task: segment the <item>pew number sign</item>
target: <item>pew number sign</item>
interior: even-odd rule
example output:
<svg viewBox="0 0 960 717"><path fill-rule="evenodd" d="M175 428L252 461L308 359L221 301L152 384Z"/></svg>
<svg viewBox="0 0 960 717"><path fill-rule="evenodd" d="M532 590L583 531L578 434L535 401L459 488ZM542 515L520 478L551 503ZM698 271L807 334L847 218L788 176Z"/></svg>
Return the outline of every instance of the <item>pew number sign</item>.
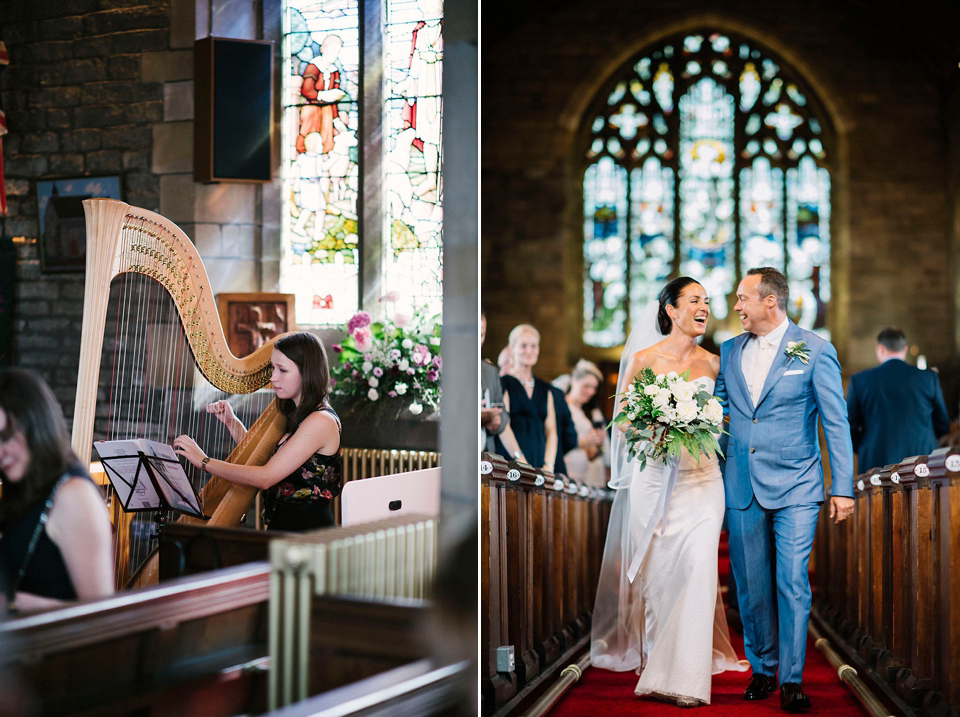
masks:
<svg viewBox="0 0 960 717"><path fill-rule="evenodd" d="M916 476L921 477L927 477L929 474L929 468L927 464L923 463L918 463L914 468L914 472Z"/></svg>
<svg viewBox="0 0 960 717"><path fill-rule="evenodd" d="M945 465L948 470L952 472L960 472L960 455L954 454L948 456L945 460Z"/></svg>

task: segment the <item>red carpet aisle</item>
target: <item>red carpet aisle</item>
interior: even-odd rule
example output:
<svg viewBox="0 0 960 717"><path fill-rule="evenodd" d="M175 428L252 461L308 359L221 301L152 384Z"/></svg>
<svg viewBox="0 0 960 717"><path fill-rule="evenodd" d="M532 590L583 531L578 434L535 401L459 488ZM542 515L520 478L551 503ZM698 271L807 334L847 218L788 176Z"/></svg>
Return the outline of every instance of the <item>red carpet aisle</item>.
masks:
<svg viewBox="0 0 960 717"><path fill-rule="evenodd" d="M633 673L617 673L590 667L579 682L571 687L550 713L550 717L561 717L639 715L656 717L662 715L685 715L689 717L707 717L735 715L739 717L770 717L787 714L779 709L779 695L775 693L765 701L751 702L743 701L742 694L751 673L726 672L713 676L711 705L694 709L682 708L646 697L640 699L632 693L639 677ZM838 678L835 670L808 638L803 687L812 701L811 717L855 717L868 715L853 695ZM721 583L725 584L729 563L724 532L721 537L719 568ZM731 641L739 656L743 658L743 639L735 632L731 632Z"/></svg>

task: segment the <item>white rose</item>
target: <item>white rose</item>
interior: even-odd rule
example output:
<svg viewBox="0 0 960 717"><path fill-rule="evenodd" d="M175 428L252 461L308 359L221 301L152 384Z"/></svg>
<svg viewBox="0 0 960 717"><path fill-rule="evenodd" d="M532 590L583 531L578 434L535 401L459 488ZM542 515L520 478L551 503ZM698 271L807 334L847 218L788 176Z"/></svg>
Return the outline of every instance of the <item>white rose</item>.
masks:
<svg viewBox="0 0 960 717"><path fill-rule="evenodd" d="M683 402L690 401L698 390L700 388L693 383L681 382L672 383L671 392L678 402Z"/></svg>
<svg viewBox="0 0 960 717"><path fill-rule="evenodd" d="M723 419L723 411L722 406L716 398L711 398L707 403L702 410L702 414L704 419L714 425L720 425Z"/></svg>
<svg viewBox="0 0 960 717"><path fill-rule="evenodd" d="M662 415L658 417L658 421L665 424L671 424L676 422L677 417L677 413L676 409L672 408L668 408L664 410Z"/></svg>
<svg viewBox="0 0 960 717"><path fill-rule="evenodd" d="M405 358L399 361L398 365L398 369L402 372L406 372L409 367L409 361Z"/></svg>
<svg viewBox="0 0 960 717"><path fill-rule="evenodd" d="M665 377L667 381L671 382L677 380L679 377L677 373L673 371L672 371L668 373L667 373Z"/></svg>
<svg viewBox="0 0 960 717"><path fill-rule="evenodd" d="M408 386L404 383L397 383L395 387L396 393L399 395L403 395L407 392Z"/></svg>
<svg viewBox="0 0 960 717"><path fill-rule="evenodd" d="M654 384L649 384L644 387L643 393L648 396L653 396L657 394L659 390L658 386Z"/></svg>
<svg viewBox="0 0 960 717"><path fill-rule="evenodd" d="M364 373L368 373L372 370L373 366L373 364L368 360L363 362L361 368Z"/></svg>
<svg viewBox="0 0 960 717"><path fill-rule="evenodd" d="M368 383L371 388L375 388L378 387L379 383L378 379L376 377L372 377L368 379Z"/></svg>
<svg viewBox="0 0 960 717"><path fill-rule="evenodd" d="M663 409L670 405L671 393L669 389L662 388L658 388L657 392L653 399L653 403L655 407Z"/></svg>
<svg viewBox="0 0 960 717"><path fill-rule="evenodd" d="M423 406L416 402L410 404L409 409L410 413L414 415L419 415L423 410Z"/></svg>
<svg viewBox="0 0 960 717"><path fill-rule="evenodd" d="M691 400L683 400L678 402L676 410L678 420L683 423L689 423L697 418L699 411L697 403Z"/></svg>
<svg viewBox="0 0 960 717"><path fill-rule="evenodd" d="M375 388L370 388L367 394L367 396L370 401L374 401L378 400L379 394Z"/></svg>
<svg viewBox="0 0 960 717"><path fill-rule="evenodd" d="M410 349L414 347L414 343L410 338L406 338L401 342L401 346L406 349Z"/></svg>

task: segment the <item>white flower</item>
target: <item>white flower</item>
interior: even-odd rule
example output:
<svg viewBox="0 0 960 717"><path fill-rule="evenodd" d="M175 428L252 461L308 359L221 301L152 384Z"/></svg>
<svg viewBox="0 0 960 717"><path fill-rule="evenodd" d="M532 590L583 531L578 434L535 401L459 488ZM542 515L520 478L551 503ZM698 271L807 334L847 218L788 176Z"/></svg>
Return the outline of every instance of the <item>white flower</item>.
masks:
<svg viewBox="0 0 960 717"><path fill-rule="evenodd" d="M398 369L402 372L406 372L409 367L409 363L408 359L404 358L398 362Z"/></svg>
<svg viewBox="0 0 960 717"><path fill-rule="evenodd" d="M379 396L378 391L374 388L370 388L367 394L367 396L370 401L374 401L378 400Z"/></svg>
<svg viewBox="0 0 960 717"><path fill-rule="evenodd" d="M667 373L665 377L668 382L676 381L679 377L677 373L673 371Z"/></svg>
<svg viewBox="0 0 960 717"><path fill-rule="evenodd" d="M396 383L395 389L398 395L405 395L408 389L407 384L403 383Z"/></svg>
<svg viewBox="0 0 960 717"><path fill-rule="evenodd" d="M653 399L654 406L661 409L665 409L670 404L671 396L672 395L669 389L663 388L658 388L656 394Z"/></svg>
<svg viewBox="0 0 960 717"><path fill-rule="evenodd" d="M373 369L373 364L369 360L365 360L362 364L361 368L364 373L368 373Z"/></svg>
<svg viewBox="0 0 960 717"><path fill-rule="evenodd" d="M372 377L368 379L368 383L370 387L374 388L378 387L379 383L378 379L376 377Z"/></svg>
<svg viewBox="0 0 960 717"><path fill-rule="evenodd" d="M401 346L405 349L410 349L414 346L414 342L409 338L404 338L401 343Z"/></svg>
<svg viewBox="0 0 960 717"><path fill-rule="evenodd" d="M643 387L643 393L648 396L653 396L657 394L660 389L656 384L649 384Z"/></svg>
<svg viewBox="0 0 960 717"><path fill-rule="evenodd" d="M702 415L705 420L714 425L720 425L723 419L723 410L719 401L715 398L711 398L702 409Z"/></svg>
<svg viewBox="0 0 960 717"><path fill-rule="evenodd" d="M673 395L678 402L686 402L691 400L698 390L700 388L691 382L679 381L672 384L671 390Z"/></svg>
<svg viewBox="0 0 960 717"><path fill-rule="evenodd" d="M689 423L697 418L699 411L697 403L691 400L683 400L678 402L676 410L678 420L683 423Z"/></svg>
<svg viewBox="0 0 960 717"><path fill-rule="evenodd" d="M662 423L669 424L675 423L677 418L677 413L676 409L670 407L665 409L662 415L657 418L658 421Z"/></svg>
<svg viewBox="0 0 960 717"><path fill-rule="evenodd" d="M414 415L419 415L423 410L423 406L416 402L410 403L409 409L410 413Z"/></svg>

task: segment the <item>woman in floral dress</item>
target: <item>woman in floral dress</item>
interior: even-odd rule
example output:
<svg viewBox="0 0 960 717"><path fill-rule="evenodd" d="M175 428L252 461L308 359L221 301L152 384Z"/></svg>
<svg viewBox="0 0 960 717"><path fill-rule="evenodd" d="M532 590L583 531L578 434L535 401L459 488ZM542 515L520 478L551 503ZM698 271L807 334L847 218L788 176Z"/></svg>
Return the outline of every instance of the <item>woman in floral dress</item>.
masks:
<svg viewBox="0 0 960 717"><path fill-rule="evenodd" d="M328 402L329 386L329 367L325 347L315 335L304 332L298 332L283 337L276 342L271 358L273 373L271 379L279 411L286 417L286 430L273 455L264 466L240 465L209 458L190 436L181 435L174 442L175 450L198 468L235 483L258 487L263 491L264 521L271 530L304 531L335 524L330 502L340 493L342 481L340 446L340 420ZM224 423L237 442L246 434L246 429L225 400L208 405L207 410Z"/></svg>

